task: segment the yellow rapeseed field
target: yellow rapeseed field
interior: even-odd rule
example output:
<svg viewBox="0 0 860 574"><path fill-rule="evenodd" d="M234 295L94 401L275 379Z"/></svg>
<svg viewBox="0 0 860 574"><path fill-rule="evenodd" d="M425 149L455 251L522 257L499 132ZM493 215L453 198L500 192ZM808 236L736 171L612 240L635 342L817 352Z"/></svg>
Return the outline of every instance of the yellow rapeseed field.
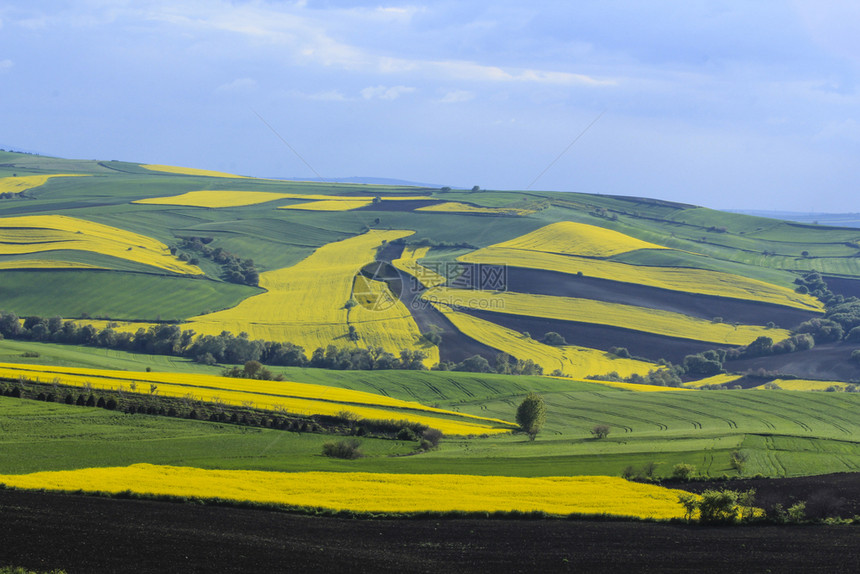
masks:
<svg viewBox="0 0 860 574"><path fill-rule="evenodd" d="M737 325L714 322L677 313L623 304L604 302L588 299L503 292L461 290L441 287L433 289L424 295L425 299L441 302L447 305L502 312L508 314L605 325L667 336L731 345L747 345L760 336L769 336L776 342L790 337L792 333L783 329L769 329L763 326Z"/></svg>
<svg viewBox="0 0 860 574"><path fill-rule="evenodd" d="M444 314L463 334L520 360L532 360L537 364L542 366L547 375L559 369L566 377L581 379L587 376L608 374L614 371L624 378L636 373L642 375L658 368L656 365L636 360L619 358L605 352L589 348L574 346L557 347L544 344L505 327L455 311L443 304L433 304L434 307Z"/></svg>
<svg viewBox="0 0 860 574"><path fill-rule="evenodd" d="M142 204L168 205L211 208L236 207L254 205L276 200L291 198L294 194L253 191L207 190L191 191L177 196L148 198L134 201L131 203Z"/></svg>
<svg viewBox="0 0 860 574"><path fill-rule="evenodd" d="M741 375L725 374L721 374L685 383L684 382L684 387L691 388L700 388L709 385L730 385L742 377Z"/></svg>
<svg viewBox="0 0 860 574"><path fill-rule="evenodd" d="M408 420L436 428L449 435L488 434L509 432L516 426L506 421L459 413L376 394L306 383L249 380L201 374L136 372L109 370L0 363L0 377L16 379L21 377L40 382L57 382L64 385L149 394L153 391L162 396L180 397L207 402L221 401L227 404L241 406L245 405L272 411L280 410L299 415L336 415L342 411L349 411L362 418L379 419Z"/></svg>
<svg viewBox="0 0 860 574"><path fill-rule="evenodd" d="M148 170L183 175L188 175L212 177L231 178L249 178L246 176L242 176L216 171L192 168L155 164L140 165Z"/></svg>
<svg viewBox="0 0 860 574"><path fill-rule="evenodd" d="M448 281L445 277L433 270L419 264L418 260L426 256L430 250L430 247L406 247L399 258L392 260L392 265L399 270L417 279L426 288L444 285ZM411 287L417 288L419 286L415 285Z"/></svg>
<svg viewBox="0 0 860 574"><path fill-rule="evenodd" d="M14 176L0 178L0 193L11 193L16 194L26 190L38 187L42 185L52 178L63 177L86 177L88 174L52 174L50 175Z"/></svg>
<svg viewBox="0 0 860 574"><path fill-rule="evenodd" d="M402 303L397 311L402 317L394 322L394 315L385 315L390 322L383 334L381 325L371 326L377 319L357 311L353 316L347 302L353 297L353 278L364 265L374 260L376 250L382 243L410 235L411 231L382 231L372 230L365 234L322 246L307 258L294 266L261 273L259 285L268 292L247 299L230 309L190 319L187 326L200 334L220 334L224 329L233 333L247 332L251 338L278 341L288 341L301 346L310 354L314 349L332 344L342 347L357 345L369 348L380 347L397 355L404 349L421 349L429 354L426 364L431 366L439 361L438 348L424 347L418 340L420 332L412 317L403 312ZM354 322L359 330L360 340L354 343L348 339L348 325Z"/></svg>
<svg viewBox="0 0 860 574"><path fill-rule="evenodd" d="M331 200L313 201L279 207L279 209L301 210L314 211L346 211L371 205L373 199L353 199L347 200Z"/></svg>
<svg viewBox="0 0 860 574"><path fill-rule="evenodd" d="M639 249L666 249L663 246L640 240L616 231L582 223L564 221L548 225L525 235L494 245L495 248L516 249L531 252L538 252L589 257L604 258Z"/></svg>
<svg viewBox="0 0 860 574"><path fill-rule="evenodd" d="M628 383L615 381L610 381L588 380L587 382L635 392L665 392L688 391L694 391L694 389L687 388L642 384Z"/></svg>
<svg viewBox="0 0 860 574"><path fill-rule="evenodd" d="M604 476L554 477L531 478L445 474L408 474L308 472L291 473L237 470L216 470L144 464L130 466L42 472L22 475L0 475L0 483L16 488L117 493L130 490L137 493L207 499L217 499L374 513L397 513L461 511L477 512L512 511L542 511L554 515L595 514L657 519L683 518L684 511L677 499L681 491Z"/></svg>
<svg viewBox="0 0 860 574"><path fill-rule="evenodd" d="M789 289L761 281L727 273L698 269L640 266L584 257L503 247L490 246L462 256L458 259L465 262L494 264L555 271L570 274L582 273L586 276L677 291L764 302L807 310L822 311L823 305L812 296L797 293Z"/></svg>
<svg viewBox="0 0 860 574"><path fill-rule="evenodd" d="M795 379L791 380L787 379L778 379L771 381L783 390L802 391L825 391L829 389L834 389L843 390L849 386L848 383L836 381L825 381L813 380ZM765 386L760 384L756 389L761 390L765 390Z"/></svg>
<svg viewBox="0 0 860 574"><path fill-rule="evenodd" d="M498 215L517 216L523 216L535 213L534 210L516 208L494 207L483 207L457 202L446 202L444 203L417 208L415 211L473 214Z"/></svg>
<svg viewBox="0 0 860 574"><path fill-rule="evenodd" d="M171 255L167 246L152 238L121 229L81 219L59 215L37 215L17 217L0 218L0 255L14 255L31 254L59 250L74 250L94 252L140 263L175 273L197 275L204 274L197 266L188 264Z"/></svg>

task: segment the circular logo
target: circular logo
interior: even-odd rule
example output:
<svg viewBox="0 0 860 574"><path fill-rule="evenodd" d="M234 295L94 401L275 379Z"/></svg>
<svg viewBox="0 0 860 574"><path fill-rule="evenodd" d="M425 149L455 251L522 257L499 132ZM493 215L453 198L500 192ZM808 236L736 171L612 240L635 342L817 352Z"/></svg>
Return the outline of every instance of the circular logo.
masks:
<svg viewBox="0 0 860 574"><path fill-rule="evenodd" d="M384 311L393 307L400 298L403 290L403 283L399 271L388 262L380 261L375 261L364 266L355 276L353 286L353 297L357 303L366 309L373 311Z"/></svg>

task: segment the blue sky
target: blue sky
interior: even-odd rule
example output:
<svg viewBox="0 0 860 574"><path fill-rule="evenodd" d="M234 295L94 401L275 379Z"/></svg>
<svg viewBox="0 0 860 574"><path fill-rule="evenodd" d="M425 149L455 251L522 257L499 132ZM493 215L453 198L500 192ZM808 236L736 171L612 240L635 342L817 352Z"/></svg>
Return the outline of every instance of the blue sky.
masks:
<svg viewBox="0 0 860 574"><path fill-rule="evenodd" d="M857 82L860 59L860 7L855 2L585 1L400 2L163 0L48 2L15 0L0 3L0 146L72 158L111 159L190 166L258 176L309 178L315 174L258 119L257 112L324 177L373 176L466 187L525 190L598 115L600 119L532 185L535 189L646 196L722 208L860 212L860 99Z"/></svg>

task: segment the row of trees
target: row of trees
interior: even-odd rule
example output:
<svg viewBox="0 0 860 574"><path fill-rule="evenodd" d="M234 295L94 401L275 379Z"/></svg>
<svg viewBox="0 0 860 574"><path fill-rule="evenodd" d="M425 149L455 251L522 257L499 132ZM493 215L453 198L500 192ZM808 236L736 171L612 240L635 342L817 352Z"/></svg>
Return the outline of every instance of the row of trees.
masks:
<svg viewBox="0 0 860 574"><path fill-rule="evenodd" d="M135 332L120 332L109 326L99 330L92 325L79 326L58 316L47 318L32 315L22 321L16 314L0 311L0 337L67 344L94 346L140 353L188 357L205 365L224 364L245 365L250 362L262 365L308 367L341 370L424 370L427 354L420 350L403 349L398 356L381 348L339 347L332 345L315 349L309 358L301 346L288 342L276 342L250 339L245 332L236 336L226 331L218 335L198 335L192 330L183 330L180 325L165 323L139 329ZM459 362L441 362L432 368L436 370L533 375L543 374L542 368L531 360L523 361L516 360L501 352L491 365L486 358L476 355ZM229 371L230 376L248 377L244 370ZM256 379L260 373L271 379L271 373L257 370L249 376Z"/></svg>

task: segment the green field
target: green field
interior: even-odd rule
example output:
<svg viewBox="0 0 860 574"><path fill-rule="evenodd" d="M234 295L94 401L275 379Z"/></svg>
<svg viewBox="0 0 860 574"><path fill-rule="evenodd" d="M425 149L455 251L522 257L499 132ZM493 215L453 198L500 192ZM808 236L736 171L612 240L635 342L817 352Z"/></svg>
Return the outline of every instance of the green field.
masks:
<svg viewBox="0 0 860 574"><path fill-rule="evenodd" d="M0 472L21 473L39 469L60 469L131 464L137 462L198 466L204 468L239 468L269 470L347 470L385 472L492 474L527 476L620 474L630 466L635 472L654 464L656 476L668 476L676 463L694 464L699 473L712 477L748 475L791 476L860 470L860 422L855 415L860 405L859 394L748 390L683 392L631 392L595 383L544 378L460 373L406 372L363 373L309 369L283 369L289 380L330 385L406 399L472 414L512 420L517 406L528 391L541 391L548 406L547 425L534 443L521 434L444 440L438 450L408 457L390 456L410 452L415 443L363 438L367 457L354 461L335 461L319 455L324 436L140 415L126 415L96 409L5 398L0 403L4 432L0 441ZM6 341L0 343L0 360L121 368L207 372L214 369L180 361L157 363L150 358L56 345L18 344ZM612 430L606 439L595 440L589 431L597 424L608 424ZM740 452L747 460L741 473L730 464L733 452ZM22 359L19 354L37 348L43 351L39 358Z"/></svg>
<svg viewBox="0 0 860 574"><path fill-rule="evenodd" d="M131 414L0 397L0 473L129 464L140 462L219 468L535 475L619 474L653 465L657 476L667 476L676 463L690 463L707 476L739 475L732 463L733 452L745 456L743 475L790 476L860 470L860 394L748 390L650 393L629 391L595 383L547 377L434 371L355 371L270 367L290 380L364 391L467 413L512 420L517 405L529 391L539 392L547 399L548 423L534 443L521 435L445 440L437 450L406 457L416 444L380 439L364 439L366 458L347 462L321 457L321 446L331 437ZM209 248L226 250L263 273L297 265L323 246L373 230L411 230L404 242L431 247L422 263L451 262L473 251L513 239L560 221L571 221L609 229L671 249L644 249L613 255L609 260L626 263L641 275L643 266L717 271L793 289L801 271L815 270L848 278L860 278L860 229L797 224L642 198L555 192L473 191L215 177L154 172L134 163L82 161L0 152L0 177L76 172L90 177L57 178L0 203L0 217L57 214L97 222L150 237L174 248L185 237L205 238ZM222 266L202 256L198 262L206 277L153 272L152 266L67 247L26 257L10 249L0 262L39 260L85 263L106 269L0 270L0 310L20 315L105 318L145 322L178 321L235 306L263 289L227 282ZM207 190L237 190L363 197L413 195L480 206L534 210L523 217L417 212L385 202L360 210L331 212L276 209L298 200L287 199L240 207L211 208L140 204L133 201ZM93 368L218 374L224 365L205 367L186 358L142 355L113 350L0 339L0 361ZM475 343L451 327L439 349ZM671 288L634 305L673 305ZM611 426L609 437L596 441L589 431L598 423ZM347 305L347 297L332 303L320 287L319 308ZM619 280L587 278L611 283L615 293L627 288ZM574 285L577 276L570 272L559 283ZM564 328L582 329L573 319ZM292 292L284 287L284 308ZM267 316L246 318L264 324ZM493 362L496 350L482 352ZM346 344L363 346L361 337Z"/></svg>

